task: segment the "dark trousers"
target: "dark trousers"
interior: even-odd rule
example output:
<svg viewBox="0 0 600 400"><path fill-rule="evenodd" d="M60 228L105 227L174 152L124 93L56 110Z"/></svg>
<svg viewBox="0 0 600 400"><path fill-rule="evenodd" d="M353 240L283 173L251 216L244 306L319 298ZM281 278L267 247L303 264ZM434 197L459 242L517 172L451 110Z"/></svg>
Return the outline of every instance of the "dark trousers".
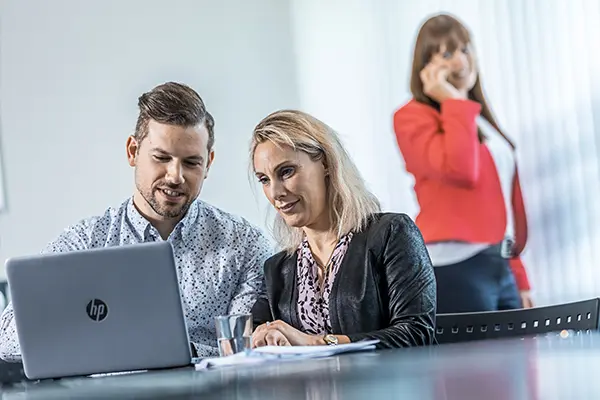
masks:
<svg viewBox="0 0 600 400"><path fill-rule="evenodd" d="M515 280L507 260L500 255L500 246L493 246L464 261L454 264L434 268L437 284L437 314L504 310L521 308L522 304Z"/></svg>

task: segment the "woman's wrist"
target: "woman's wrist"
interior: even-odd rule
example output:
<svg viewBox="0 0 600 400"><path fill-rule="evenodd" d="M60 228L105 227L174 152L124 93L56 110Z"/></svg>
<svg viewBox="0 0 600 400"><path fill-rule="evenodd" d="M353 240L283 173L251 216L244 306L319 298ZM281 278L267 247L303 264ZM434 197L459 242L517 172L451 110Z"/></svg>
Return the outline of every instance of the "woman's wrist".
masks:
<svg viewBox="0 0 600 400"><path fill-rule="evenodd" d="M324 336L320 335L313 335L312 337L312 341L311 345L315 346L326 345L326 343L324 340Z"/></svg>
<svg viewBox="0 0 600 400"><path fill-rule="evenodd" d="M314 345L319 346L328 344L325 340L325 335L312 335L311 337L312 339L310 345ZM338 340L338 344L347 344L351 343L351 341L349 337L345 335L334 335Z"/></svg>

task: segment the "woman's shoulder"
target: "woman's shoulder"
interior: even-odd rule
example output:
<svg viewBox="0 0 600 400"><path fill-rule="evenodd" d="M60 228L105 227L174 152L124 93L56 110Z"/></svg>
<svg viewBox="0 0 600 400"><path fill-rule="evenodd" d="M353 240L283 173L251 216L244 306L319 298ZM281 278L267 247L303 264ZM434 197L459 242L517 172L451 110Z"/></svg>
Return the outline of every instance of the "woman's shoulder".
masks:
<svg viewBox="0 0 600 400"><path fill-rule="evenodd" d="M265 272L266 272L274 268L278 268L284 263L293 259L295 253L290 254L288 251L284 250L273 255L266 260L264 266Z"/></svg>
<svg viewBox="0 0 600 400"><path fill-rule="evenodd" d="M441 118L444 110L446 110L453 114L456 113L463 114L463 113L479 115L481 111L481 104L476 101L469 99L447 99L440 105L437 108L432 105L419 101L413 98L398 108L394 114L394 121L396 122L400 121L404 122L412 120L416 118L420 120L422 118L437 120Z"/></svg>
<svg viewBox="0 0 600 400"><path fill-rule="evenodd" d="M417 263L431 263L421 232L411 217L403 213L380 213L372 216L372 221L365 231L366 237L365 239L366 247L375 254L379 254L385 258L394 257L399 254L403 254L403 259L407 260L411 259Z"/></svg>
<svg viewBox="0 0 600 400"><path fill-rule="evenodd" d="M373 214L370 218L364 232L367 236L384 241L391 240L389 239L398 240L409 241L423 237L422 236L420 231L411 217L404 213L384 212Z"/></svg>
<svg viewBox="0 0 600 400"><path fill-rule="evenodd" d="M422 132L425 126L437 126L441 117L440 112L430 105L422 103L414 99L412 99L395 111L393 117L393 127L397 137L399 139L403 137L409 137L416 133Z"/></svg>
<svg viewBox="0 0 600 400"><path fill-rule="evenodd" d="M371 215L367 226L367 230L376 230L386 228L393 228L404 227L414 225L414 223L411 217L404 213L386 212L379 212Z"/></svg>
<svg viewBox="0 0 600 400"><path fill-rule="evenodd" d="M413 98L408 101L396 109L394 113L394 119L396 119L405 116L412 116L416 114L422 114L434 116L440 113L435 109L435 108L427 104L420 102Z"/></svg>

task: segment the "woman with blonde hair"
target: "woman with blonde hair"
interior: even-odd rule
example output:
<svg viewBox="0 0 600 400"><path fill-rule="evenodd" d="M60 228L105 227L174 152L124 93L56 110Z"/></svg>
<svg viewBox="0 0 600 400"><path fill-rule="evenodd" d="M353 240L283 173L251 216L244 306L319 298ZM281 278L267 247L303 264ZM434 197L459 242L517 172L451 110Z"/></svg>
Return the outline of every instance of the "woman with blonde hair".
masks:
<svg viewBox="0 0 600 400"><path fill-rule="evenodd" d="M437 312L444 313L477 312L532 307L528 277L520 257L527 240L527 221L516 162L514 142L501 130L484 95L471 35L465 26L451 15L441 14L432 17L425 22L418 33L415 45L410 84L413 99L397 110L394 116L394 125L397 141L404 158L407 171L415 177L415 191L420 207L416 222L423 234L434 268L437 284Z"/></svg>
<svg viewBox="0 0 600 400"><path fill-rule="evenodd" d="M283 250L266 261L264 269L267 295L257 301L252 311L256 328L252 338L252 346L277 345L332 345L379 338L380 349L432 344L434 337L436 287L432 266L419 230L410 218L403 214L381 213L378 200L371 194L335 132L321 121L303 112L291 110L280 110L266 117L254 129L251 147L251 158L254 172L268 200L277 212L274 224L274 235Z"/></svg>

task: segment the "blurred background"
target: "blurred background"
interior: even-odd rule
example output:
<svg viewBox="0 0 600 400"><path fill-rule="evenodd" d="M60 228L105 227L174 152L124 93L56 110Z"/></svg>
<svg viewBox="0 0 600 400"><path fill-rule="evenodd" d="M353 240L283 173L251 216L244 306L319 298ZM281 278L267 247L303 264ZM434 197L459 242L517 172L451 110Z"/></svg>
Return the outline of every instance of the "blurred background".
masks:
<svg viewBox="0 0 600 400"><path fill-rule="evenodd" d="M410 98L408 86L413 45L419 25L431 14L449 11L467 24L474 36L484 89L501 126L517 143L521 179L529 221L529 242L523 257L531 280L536 306L600 296L600 269L595 263L595 250L600 248L600 5L597 0L211 0L104 0L98 3L75 0L0 0L0 134L1 166L0 258L36 253L68 225L118 204L133 193L133 173L125 159L125 140L133 131L137 114L137 96L166 80L184 82L199 92L216 121L216 160L200 197L222 209L240 215L266 229L268 205L248 173L248 145L253 126L268 113L281 108L299 108L317 116L339 132L368 183L387 210L417 215L411 176L407 174L392 129L392 113Z"/></svg>

